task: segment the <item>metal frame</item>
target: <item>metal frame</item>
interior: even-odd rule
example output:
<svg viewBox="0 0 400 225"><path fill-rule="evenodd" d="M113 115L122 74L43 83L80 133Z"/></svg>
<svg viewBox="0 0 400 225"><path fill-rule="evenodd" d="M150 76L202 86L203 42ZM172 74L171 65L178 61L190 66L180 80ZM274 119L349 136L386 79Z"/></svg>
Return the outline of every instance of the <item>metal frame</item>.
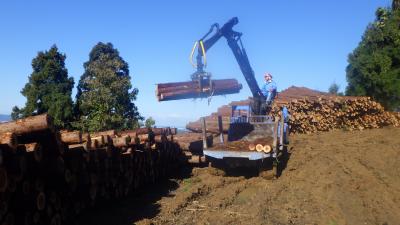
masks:
<svg viewBox="0 0 400 225"><path fill-rule="evenodd" d="M282 116L281 118L277 117L273 123L271 116L256 116L236 117L232 116L230 124L239 123L264 124L271 123L269 124L274 124L273 133L273 142L272 151L269 153L245 150L241 151L232 151L220 149L209 149L203 139L204 144L203 153L205 155L216 159L233 158L246 158L250 160L263 160L269 158L274 159L276 164L278 162L279 152L283 151L283 147L285 140L285 134L286 136L289 128L287 124L287 118ZM232 114L233 116L233 111L241 108L244 109L249 109L251 106L232 106ZM202 124L203 131L203 135L205 138L206 125L203 117ZM222 128L222 121L220 117L218 121L220 129ZM248 111L247 115L250 115L250 111ZM222 144L223 140L222 138L221 142ZM222 132L222 130L219 131Z"/></svg>
<svg viewBox="0 0 400 225"><path fill-rule="evenodd" d="M204 155L218 159L231 158L246 158L250 160L260 160L270 158L276 158L277 154L273 152L272 153L268 153L253 151L236 151L216 150L210 150L204 149L206 150L203 150Z"/></svg>

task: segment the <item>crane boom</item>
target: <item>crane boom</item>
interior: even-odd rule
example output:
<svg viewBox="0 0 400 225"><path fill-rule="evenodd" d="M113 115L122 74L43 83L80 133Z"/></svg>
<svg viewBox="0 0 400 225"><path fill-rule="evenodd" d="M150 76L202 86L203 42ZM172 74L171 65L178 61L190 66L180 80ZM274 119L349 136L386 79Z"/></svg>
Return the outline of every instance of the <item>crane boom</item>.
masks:
<svg viewBox="0 0 400 225"><path fill-rule="evenodd" d="M218 24L213 24L210 29L208 33L203 36L199 41L203 46L198 45L198 51L196 59L197 61L197 74L204 74L204 64L203 59L204 55L221 37L225 37L227 41L228 45L232 51L249 87L251 91L253 96L253 101L252 110L256 115L262 114L261 110L262 106L266 99L258 85L257 81L256 81L254 72L251 66L245 49L241 40L242 33L235 31L231 28L239 22L237 16L231 19L220 28ZM207 39L206 38L212 33L215 28L217 32Z"/></svg>

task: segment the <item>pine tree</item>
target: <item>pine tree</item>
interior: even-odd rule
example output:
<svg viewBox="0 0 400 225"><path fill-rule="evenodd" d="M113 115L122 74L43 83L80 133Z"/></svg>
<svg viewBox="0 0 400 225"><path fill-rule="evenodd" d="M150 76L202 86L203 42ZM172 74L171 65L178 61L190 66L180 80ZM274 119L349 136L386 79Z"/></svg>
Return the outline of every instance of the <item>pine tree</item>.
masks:
<svg viewBox="0 0 400 225"><path fill-rule="evenodd" d="M85 72L81 77L78 85L76 107L76 114L79 121L77 126L84 130L93 131L98 131L110 129L126 129L135 127L142 118L139 113L137 108L133 102L138 94L138 89L132 87L130 79L128 64L121 58L117 49L116 50L110 42L106 44L99 42L91 51L89 55L89 60L84 65Z"/></svg>
<svg viewBox="0 0 400 225"><path fill-rule="evenodd" d="M60 53L54 44L49 51L41 52L32 60L32 65L33 71L29 77L29 80L21 92L27 99L27 101L24 108L20 109L15 106L13 109L12 118L16 119L39 114L47 113L53 117L56 127L61 128L66 128L73 117L73 103L71 97L72 89L74 85L74 81L73 78L68 77L68 72L65 66L66 55Z"/></svg>
<svg viewBox="0 0 400 225"><path fill-rule="evenodd" d="M400 0L393 0L392 5L392 9L395 10L396 10L400 9Z"/></svg>
<svg viewBox="0 0 400 225"><path fill-rule="evenodd" d="M330 86L328 90L328 93L335 95L338 95L340 87L336 82L333 82Z"/></svg>
<svg viewBox="0 0 400 225"><path fill-rule="evenodd" d="M369 96L383 104L385 108L393 110L400 106L400 19L399 0L394 0L392 9L379 8L376 12L376 20L368 26L359 45L349 56L348 60L349 64L346 69L347 75L348 86L346 90L346 95L364 95Z"/></svg>
<svg viewBox="0 0 400 225"><path fill-rule="evenodd" d="M154 119L150 116L150 117L146 119L144 125L145 123L145 127L150 128L154 127L155 123L156 123Z"/></svg>

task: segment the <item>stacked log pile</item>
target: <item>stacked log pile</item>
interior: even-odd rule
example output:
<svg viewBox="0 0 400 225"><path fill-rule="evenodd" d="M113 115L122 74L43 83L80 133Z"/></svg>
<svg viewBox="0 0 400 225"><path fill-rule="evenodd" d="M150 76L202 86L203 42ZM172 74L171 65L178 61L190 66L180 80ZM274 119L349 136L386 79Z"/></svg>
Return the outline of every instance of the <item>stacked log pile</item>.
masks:
<svg viewBox="0 0 400 225"><path fill-rule="evenodd" d="M157 84L156 89L156 96L159 101L164 101L184 99L193 98L200 98L207 97L211 95L223 95L230 94L239 93L242 87L242 85L235 79L224 79L220 80L211 80L211 82L202 82L200 85L200 82L196 81L168 83Z"/></svg>
<svg viewBox="0 0 400 225"><path fill-rule="evenodd" d="M87 134L76 131L58 131L53 127L51 118L46 115L40 115L13 122L0 124L0 224L16 225L21 224L71 224L74 217L89 207L124 197L138 188L146 184L151 184L164 177L179 166L183 157L178 145L173 140L172 134L177 130L168 128L158 129L140 129L121 132L111 131Z"/></svg>
<svg viewBox="0 0 400 225"><path fill-rule="evenodd" d="M336 96L302 87L295 87L293 86L279 93L275 101L270 115L276 116L283 105L287 107L291 116L289 122L292 133L311 133L319 131L327 131L339 129L352 130L360 130L370 128L378 128L389 125L396 126L400 126L400 118L399 113L388 112L378 103L367 97ZM217 116L223 116L223 126L225 133L229 127L229 119L232 105L249 105L250 99L242 101L234 102L228 105L220 107L217 112L212 114L206 118L206 125L209 132L217 133L218 129ZM201 125L200 121L196 121L187 124L186 128L194 132L201 132Z"/></svg>
<svg viewBox="0 0 400 225"><path fill-rule="evenodd" d="M385 126L400 126L400 122L398 114L385 111L383 107L378 103L367 97L340 96L330 95L326 93L311 90L306 88L291 87L282 92L277 99L273 111L276 115L282 105L287 106L291 115L289 123L290 124L292 133L311 133L321 131L328 131L340 129L349 130L361 130L371 128L379 128Z"/></svg>

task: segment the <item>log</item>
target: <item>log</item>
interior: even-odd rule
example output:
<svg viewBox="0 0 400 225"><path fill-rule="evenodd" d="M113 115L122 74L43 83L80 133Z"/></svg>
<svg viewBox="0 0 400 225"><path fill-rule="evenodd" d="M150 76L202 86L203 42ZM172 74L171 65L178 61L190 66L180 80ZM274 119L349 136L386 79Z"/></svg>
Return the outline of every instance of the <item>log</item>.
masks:
<svg viewBox="0 0 400 225"><path fill-rule="evenodd" d="M43 148L42 144L38 143L32 143L28 144L25 144L26 152L33 152L35 161L38 162L40 162L42 160L43 156Z"/></svg>
<svg viewBox="0 0 400 225"><path fill-rule="evenodd" d="M256 145L254 143L250 143L248 147L250 151L255 151L256 149Z"/></svg>
<svg viewBox="0 0 400 225"><path fill-rule="evenodd" d="M265 153L270 153L272 149L270 145L264 145L263 150Z"/></svg>
<svg viewBox="0 0 400 225"><path fill-rule="evenodd" d="M112 139L113 141L114 148L115 147L126 147L130 144L131 140L132 139L128 136L124 136L122 137L116 137Z"/></svg>
<svg viewBox="0 0 400 225"><path fill-rule="evenodd" d="M122 131L118 132L118 136L130 136L133 140L137 135L136 130L124 130L126 131Z"/></svg>
<svg viewBox="0 0 400 225"><path fill-rule="evenodd" d="M211 88L209 82L204 82L202 89L200 87L198 82L196 81L182 82L166 84L158 84L156 88L156 95L159 101L163 101L174 100L203 97L208 97L210 94L215 95L222 95L238 93L241 90L242 86L237 80L233 79L227 79L225 80L212 80Z"/></svg>
<svg viewBox="0 0 400 225"><path fill-rule="evenodd" d="M92 149L90 150L95 149L96 149L100 147L100 146L97 140L91 140L90 148L88 149Z"/></svg>
<svg viewBox="0 0 400 225"><path fill-rule="evenodd" d="M91 143L89 142L84 142L80 144L74 144L68 145L68 149L71 150L79 149L81 148L85 150L86 151L90 150L91 148Z"/></svg>
<svg viewBox="0 0 400 225"><path fill-rule="evenodd" d="M163 135L161 134L170 135L176 135L177 133L177 128L173 128L167 127L165 128L151 128L152 131L154 135Z"/></svg>
<svg viewBox="0 0 400 225"><path fill-rule="evenodd" d="M133 130L127 130L118 132L118 136L130 136L132 140L137 136L142 135L147 135L150 133L152 133L154 135L164 135L162 134L169 135L173 135L177 134L177 128L173 128L167 127L165 128L140 128Z"/></svg>
<svg viewBox="0 0 400 225"><path fill-rule="evenodd" d="M2 146L11 149L15 150L17 147L17 138L15 134L16 133L6 132L1 134L0 135L0 147Z"/></svg>
<svg viewBox="0 0 400 225"><path fill-rule="evenodd" d="M114 130L109 130L107 131L95 132L91 133L91 137L107 136L110 136L112 138L116 136L117 134L118 133Z"/></svg>
<svg viewBox="0 0 400 225"><path fill-rule="evenodd" d="M65 132L61 132L61 141L64 143L69 144L67 145L74 144L79 144L83 142L82 137L82 133L79 131L63 131Z"/></svg>
<svg viewBox="0 0 400 225"><path fill-rule="evenodd" d="M167 136L163 135L158 135L154 137L154 141L162 143L169 141L168 140Z"/></svg>
<svg viewBox="0 0 400 225"><path fill-rule="evenodd" d="M136 135L146 134L150 134L148 133L152 132L152 128L148 128L144 127L143 128L139 128L135 130Z"/></svg>
<svg viewBox="0 0 400 225"><path fill-rule="evenodd" d="M16 134L17 135L28 134L34 132L38 132L48 130L54 131L55 129L53 125L52 118L47 114L43 114L41 115L28 117L23 119L20 119L15 121L3 123L0 124L0 133L11 132Z"/></svg>
<svg viewBox="0 0 400 225"><path fill-rule="evenodd" d="M36 201L36 205L38 210L41 211L45 209L46 203L46 196L44 192L40 192L37 196Z"/></svg>
<svg viewBox="0 0 400 225"><path fill-rule="evenodd" d="M92 137L91 140L92 146L90 146L94 149L105 146L105 144L104 137L102 136L98 136L96 137Z"/></svg>
<svg viewBox="0 0 400 225"><path fill-rule="evenodd" d="M255 148L257 152L259 152L263 151L264 147L262 144L257 144Z"/></svg>
<svg viewBox="0 0 400 225"><path fill-rule="evenodd" d="M86 141L87 142L91 140L91 137L89 133L83 133L82 136L82 141Z"/></svg>

